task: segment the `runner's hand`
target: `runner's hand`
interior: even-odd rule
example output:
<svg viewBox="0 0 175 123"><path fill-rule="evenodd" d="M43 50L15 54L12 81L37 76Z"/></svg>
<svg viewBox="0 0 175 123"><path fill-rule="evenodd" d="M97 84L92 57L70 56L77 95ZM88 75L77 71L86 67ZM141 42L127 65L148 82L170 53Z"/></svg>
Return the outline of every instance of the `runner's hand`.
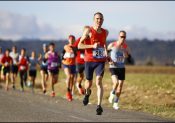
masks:
<svg viewBox="0 0 175 123"><path fill-rule="evenodd" d="M107 56L106 58L108 62L112 62L112 60L110 56Z"/></svg>
<svg viewBox="0 0 175 123"><path fill-rule="evenodd" d="M94 43L93 46L94 50L95 49L98 47L98 43Z"/></svg>
<svg viewBox="0 0 175 123"><path fill-rule="evenodd" d="M109 65L113 65L114 63L115 62L111 61L110 60Z"/></svg>

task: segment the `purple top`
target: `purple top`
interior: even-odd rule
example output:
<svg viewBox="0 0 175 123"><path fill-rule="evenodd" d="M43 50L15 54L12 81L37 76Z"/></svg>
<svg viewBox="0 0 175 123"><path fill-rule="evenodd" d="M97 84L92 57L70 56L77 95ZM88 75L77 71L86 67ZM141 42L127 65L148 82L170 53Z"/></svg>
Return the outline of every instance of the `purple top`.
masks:
<svg viewBox="0 0 175 123"><path fill-rule="evenodd" d="M48 55L48 70L58 70L58 61L59 61L57 52L51 53L49 50Z"/></svg>

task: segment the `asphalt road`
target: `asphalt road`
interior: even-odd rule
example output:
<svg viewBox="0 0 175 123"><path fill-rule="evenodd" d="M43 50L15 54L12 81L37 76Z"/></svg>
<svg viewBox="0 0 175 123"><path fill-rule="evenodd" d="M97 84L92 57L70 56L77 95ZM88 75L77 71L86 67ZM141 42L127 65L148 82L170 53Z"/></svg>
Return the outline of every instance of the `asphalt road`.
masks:
<svg viewBox="0 0 175 123"><path fill-rule="evenodd" d="M103 107L104 111L102 115L96 115L96 105L93 105L83 106L82 102L77 100L73 100L72 102L68 102L65 98L57 97L53 98L45 95L39 94L35 94L28 92L21 92L16 90L16 91L11 90L7 92L1 89L0 90L0 122L33 122L33 121L38 122L71 122L168 122L168 121L172 122L171 120L163 119L162 118L145 113L132 111L120 110L116 111L111 108Z"/></svg>

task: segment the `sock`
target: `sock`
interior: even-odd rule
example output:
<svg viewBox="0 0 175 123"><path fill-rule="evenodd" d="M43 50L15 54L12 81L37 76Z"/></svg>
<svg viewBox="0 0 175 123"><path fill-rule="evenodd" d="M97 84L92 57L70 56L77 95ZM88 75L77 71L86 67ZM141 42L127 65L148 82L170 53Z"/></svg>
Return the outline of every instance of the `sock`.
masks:
<svg viewBox="0 0 175 123"><path fill-rule="evenodd" d="M86 89L86 95L90 95L91 93L91 89Z"/></svg>
<svg viewBox="0 0 175 123"><path fill-rule="evenodd" d="M69 93L71 91L68 87L67 90Z"/></svg>
<svg viewBox="0 0 175 123"><path fill-rule="evenodd" d="M115 95L114 102L114 103L118 103L119 98L116 96Z"/></svg>
<svg viewBox="0 0 175 123"><path fill-rule="evenodd" d="M112 90L112 94L115 94L115 90Z"/></svg>
<svg viewBox="0 0 175 123"><path fill-rule="evenodd" d="M82 88L81 84L79 84L78 87L81 88Z"/></svg>

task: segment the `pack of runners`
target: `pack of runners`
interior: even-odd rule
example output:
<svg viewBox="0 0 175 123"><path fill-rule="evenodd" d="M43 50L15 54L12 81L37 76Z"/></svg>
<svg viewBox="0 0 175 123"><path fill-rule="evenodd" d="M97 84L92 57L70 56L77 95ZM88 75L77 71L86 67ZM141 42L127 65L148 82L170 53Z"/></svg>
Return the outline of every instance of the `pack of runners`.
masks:
<svg viewBox="0 0 175 123"><path fill-rule="evenodd" d="M117 110L119 109L119 99L122 91L122 87L125 79L125 60L128 56L130 54L128 45L126 43L126 33L123 29L119 33L118 39L107 46L106 40L109 33L107 29L101 28L104 20L103 13L98 12L93 15L93 26L84 26L82 36L76 39L74 35L69 35L68 39L68 43L63 47L63 51L61 52L56 51L55 45L52 41L49 45L43 44L43 52L38 55L38 59L36 54L33 50L30 56L26 56L26 49L24 48L21 49L20 53L17 53L17 47L13 46L11 50L7 48L3 54L0 46L0 77L1 81L5 81L5 90L8 91L9 89L9 82L11 81L13 90L17 89L16 88L17 76L19 72L21 90L22 92L25 90L25 86L29 86L32 88L32 92L34 92L35 85L35 81L37 76L37 65L40 69L42 92L45 94L47 91L47 81L49 81L51 86L51 96L55 98L55 90L54 86L58 81L59 72L63 67L66 78L65 80L66 90L65 94L68 101L73 101L74 84L75 85L80 95L83 95L83 102L84 106L88 106L90 96L92 91L93 76L95 71L96 76L95 80L97 89L97 103L96 114L101 115L103 111L102 105L103 95L103 78L105 70L105 63L107 62L109 65L109 70L111 74L111 78L113 86L109 93L109 97L108 99L109 103L112 103L114 109ZM85 79L84 83L81 82Z"/></svg>

